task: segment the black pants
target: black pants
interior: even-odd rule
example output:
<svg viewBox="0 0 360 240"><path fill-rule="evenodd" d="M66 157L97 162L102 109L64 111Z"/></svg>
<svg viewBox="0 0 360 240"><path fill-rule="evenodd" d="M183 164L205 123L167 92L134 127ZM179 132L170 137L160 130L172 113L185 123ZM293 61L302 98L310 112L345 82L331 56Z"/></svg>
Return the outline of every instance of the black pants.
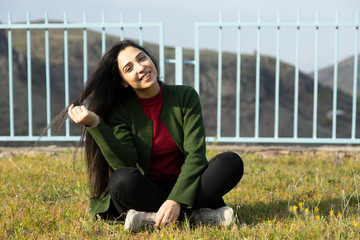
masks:
<svg viewBox="0 0 360 240"><path fill-rule="evenodd" d="M140 211L153 212L157 212L160 207L166 200L177 179L173 179L154 181L150 180L139 172L138 168L122 168L114 171L109 180L109 191L111 198L111 204L108 212L102 215L106 218L116 218L120 216L123 218L126 212L130 209L134 209ZM193 209L209 207L214 209L226 205L221 197L228 192L239 182L242 177L244 168L242 159L236 154L231 152L227 152L218 155L209 161L208 166L202 174L199 187L192 207Z"/></svg>

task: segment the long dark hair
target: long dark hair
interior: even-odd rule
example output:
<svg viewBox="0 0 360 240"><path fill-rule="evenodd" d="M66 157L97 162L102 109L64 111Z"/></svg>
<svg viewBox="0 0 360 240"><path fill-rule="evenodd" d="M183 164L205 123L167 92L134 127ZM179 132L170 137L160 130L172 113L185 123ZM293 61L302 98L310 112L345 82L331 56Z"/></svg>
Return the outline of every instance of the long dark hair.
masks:
<svg viewBox="0 0 360 240"><path fill-rule="evenodd" d="M158 71L158 68L155 60L146 49L132 41L128 40L124 40L117 43L108 50L101 59L97 67L88 80L84 88L77 99L72 103L76 106L83 104L86 104L87 109L94 112L100 116L106 124L108 121L109 115L114 102L124 100L130 95L135 93L130 87L126 88L122 85L123 79L118 68L117 57L119 53L127 47L131 46L141 50L149 56L153 62ZM91 198L99 198L102 193L107 187L109 175L110 175L112 170L100 150L100 149L90 134L89 134L84 127L79 144L83 142L85 137L85 156L89 178ZM63 126L63 125L67 117L68 106L60 112L54 119L49 127L56 126L55 131Z"/></svg>

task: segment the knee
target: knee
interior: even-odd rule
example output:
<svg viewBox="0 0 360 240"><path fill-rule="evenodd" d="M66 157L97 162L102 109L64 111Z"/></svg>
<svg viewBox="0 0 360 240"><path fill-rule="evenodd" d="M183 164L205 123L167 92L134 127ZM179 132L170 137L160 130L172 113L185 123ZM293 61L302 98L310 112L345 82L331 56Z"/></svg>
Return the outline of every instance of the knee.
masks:
<svg viewBox="0 0 360 240"><path fill-rule="evenodd" d="M227 155L226 156L225 159L227 159L227 163L226 163L228 168L230 169L238 175L239 180L241 179L244 171L244 164L242 159L237 153L231 152L227 152L223 154Z"/></svg>
<svg viewBox="0 0 360 240"><path fill-rule="evenodd" d="M126 192L128 187L130 186L134 179L139 173L141 175L140 171L136 168L126 167L128 168L121 168L113 172L110 177L108 182L108 186L110 194L117 192Z"/></svg>
<svg viewBox="0 0 360 240"><path fill-rule="evenodd" d="M243 161L242 159L237 153L233 152L225 152L223 153L222 154L222 159L227 161L227 164L229 164L233 167L237 169L243 169Z"/></svg>

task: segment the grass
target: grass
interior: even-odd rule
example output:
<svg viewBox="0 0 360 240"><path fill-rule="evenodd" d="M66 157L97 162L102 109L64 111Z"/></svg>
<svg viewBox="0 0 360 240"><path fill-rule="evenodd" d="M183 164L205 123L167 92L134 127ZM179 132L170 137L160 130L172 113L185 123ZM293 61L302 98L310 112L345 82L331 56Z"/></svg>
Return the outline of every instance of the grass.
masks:
<svg viewBox="0 0 360 240"><path fill-rule="evenodd" d="M271 157L263 157L257 154L241 154L245 164L245 174L239 185L224 197L226 203L236 209L238 219L236 223L227 228L221 227L191 227L186 223L168 226L152 231L143 231L136 234L124 233L122 224L93 219L89 213L88 202L87 176L84 163L80 160L73 162L71 150L55 153L18 154L0 158L0 239L143 239L346 239L360 239L360 203L359 196L360 174L360 165L357 154L336 156L330 153L312 155L305 153L298 155L279 155ZM209 158L217 151L208 151Z"/></svg>

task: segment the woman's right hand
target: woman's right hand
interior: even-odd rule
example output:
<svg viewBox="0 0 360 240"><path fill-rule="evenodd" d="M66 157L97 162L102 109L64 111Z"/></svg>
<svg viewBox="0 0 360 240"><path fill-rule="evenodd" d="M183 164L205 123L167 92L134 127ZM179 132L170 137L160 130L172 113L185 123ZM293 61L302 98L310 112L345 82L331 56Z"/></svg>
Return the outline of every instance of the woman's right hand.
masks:
<svg viewBox="0 0 360 240"><path fill-rule="evenodd" d="M95 127L99 124L100 120L99 116L95 113L91 111L88 110L84 105L78 106L74 106L74 104L73 104L69 107L68 112L69 117L76 123L89 127Z"/></svg>

